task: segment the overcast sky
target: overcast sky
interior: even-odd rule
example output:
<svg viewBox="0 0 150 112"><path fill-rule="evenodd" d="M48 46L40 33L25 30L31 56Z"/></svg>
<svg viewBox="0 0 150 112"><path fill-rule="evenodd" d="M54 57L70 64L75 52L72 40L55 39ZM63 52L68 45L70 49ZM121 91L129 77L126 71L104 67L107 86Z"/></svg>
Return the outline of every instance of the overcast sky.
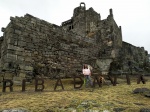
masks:
<svg viewBox="0 0 150 112"><path fill-rule="evenodd" d="M62 22L69 19L73 16L73 12L74 8L79 6L80 2L85 2L86 6L86 9L93 7L93 9L101 15L101 19L106 19L109 14L109 9L112 8L113 12L114 18L118 26L122 26L122 31L123 41L127 42L135 46L140 47L144 47L148 52L150 55L150 0L81 0L30 0L0 0L0 28L5 27L7 26L10 21L10 16L14 17L19 16L17 17L23 16L27 13L39 18L58 25L61 25L61 21ZM0 36L4 35L3 34L0 30Z"/></svg>

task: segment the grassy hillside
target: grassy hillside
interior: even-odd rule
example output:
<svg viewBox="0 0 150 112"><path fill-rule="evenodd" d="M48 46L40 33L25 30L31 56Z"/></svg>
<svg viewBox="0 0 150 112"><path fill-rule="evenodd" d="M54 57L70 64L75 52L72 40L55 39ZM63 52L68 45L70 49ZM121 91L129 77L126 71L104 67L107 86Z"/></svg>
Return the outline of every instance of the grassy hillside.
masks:
<svg viewBox="0 0 150 112"><path fill-rule="evenodd" d="M136 84L136 80L131 80L131 85L127 85L125 81L125 80L120 79L120 83L116 86L109 85L105 85L99 89L98 85L96 88L85 88L84 86L79 90L74 90L73 88L73 84L71 84L68 87L68 83L71 83L70 79L69 81L64 79L62 81L64 85L65 90L61 92L61 87L57 88L57 91L54 91L53 88L56 81L52 81L48 79L44 82L45 88L42 92L34 92L34 81L32 85L27 85L26 90L27 88L26 92L21 92L21 86L13 86L14 90L14 92L9 92L8 88L5 93L1 92L0 95L0 110L6 109L19 108L24 108L32 112L50 112L54 111L55 112L68 111L72 112L73 110L70 109L75 109L80 112L86 108L101 111L108 110L112 112L114 108L124 108L124 112L137 112L142 108L150 108L150 98L144 97L144 95L140 94L133 94L132 91L136 88L140 88L145 87L150 89L150 80L147 81L146 84ZM86 105L87 107L83 106L82 108L83 102L88 102L86 101L93 102ZM0 91L2 91L2 84L0 87Z"/></svg>

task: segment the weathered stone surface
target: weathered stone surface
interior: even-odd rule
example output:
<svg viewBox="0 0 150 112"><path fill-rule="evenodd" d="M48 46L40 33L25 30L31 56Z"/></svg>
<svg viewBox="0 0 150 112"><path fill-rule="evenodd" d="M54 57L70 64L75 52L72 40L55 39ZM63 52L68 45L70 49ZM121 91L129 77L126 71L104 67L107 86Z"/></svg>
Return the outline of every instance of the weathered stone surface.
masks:
<svg viewBox="0 0 150 112"><path fill-rule="evenodd" d="M125 108L114 108L113 111L116 112L120 112L125 110Z"/></svg>
<svg viewBox="0 0 150 112"><path fill-rule="evenodd" d="M95 101L94 101L90 100L92 101L88 100L87 101L83 101L80 105L77 106L77 108L84 108L88 110L90 109L88 109L91 105L91 107L95 107L100 108L102 106L100 105Z"/></svg>
<svg viewBox="0 0 150 112"><path fill-rule="evenodd" d="M98 59L97 61L96 59L96 64L97 64L100 70L100 71L104 72L107 72L109 69L110 64L112 61L112 59Z"/></svg>
<svg viewBox="0 0 150 112"><path fill-rule="evenodd" d="M134 94L140 93L144 93L150 91L150 89L146 88L137 88L134 90L133 91Z"/></svg>
<svg viewBox="0 0 150 112"><path fill-rule="evenodd" d="M141 105L146 105L142 103L133 103L136 105L140 106Z"/></svg>
<svg viewBox="0 0 150 112"><path fill-rule="evenodd" d="M150 112L150 108L143 108L139 110L141 111L139 112Z"/></svg>
<svg viewBox="0 0 150 112"><path fill-rule="evenodd" d="M150 89L148 92L144 93L145 97L146 97L150 98Z"/></svg>
<svg viewBox="0 0 150 112"><path fill-rule="evenodd" d="M13 78L13 83L16 85L20 85L21 86L22 85L22 81L24 78L23 77L15 76Z"/></svg>
<svg viewBox="0 0 150 112"><path fill-rule="evenodd" d="M19 73L19 77L25 78L26 74L27 73L21 73L23 72Z"/></svg>
<svg viewBox="0 0 150 112"><path fill-rule="evenodd" d="M19 109L15 108L17 109L10 109L2 110L2 112L30 112L28 110L24 109Z"/></svg>
<svg viewBox="0 0 150 112"><path fill-rule="evenodd" d="M31 66L25 66L25 68L24 69L28 71L33 71L33 67Z"/></svg>
<svg viewBox="0 0 150 112"><path fill-rule="evenodd" d="M7 52L7 58L13 60L13 61L16 60L17 56L18 55L12 54L8 54Z"/></svg>
<svg viewBox="0 0 150 112"><path fill-rule="evenodd" d="M4 75L4 79L8 79L12 80L14 75L16 74L12 73L6 72Z"/></svg>
<svg viewBox="0 0 150 112"><path fill-rule="evenodd" d="M0 83L2 83L3 79L3 77L1 73L0 75Z"/></svg>

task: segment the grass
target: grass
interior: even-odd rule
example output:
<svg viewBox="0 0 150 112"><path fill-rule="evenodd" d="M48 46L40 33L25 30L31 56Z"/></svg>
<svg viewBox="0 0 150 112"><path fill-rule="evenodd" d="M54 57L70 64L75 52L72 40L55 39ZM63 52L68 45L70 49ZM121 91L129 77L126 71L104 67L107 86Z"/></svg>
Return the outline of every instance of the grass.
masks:
<svg viewBox="0 0 150 112"><path fill-rule="evenodd" d="M19 108L24 108L30 111L31 112L51 112L51 110L59 112L60 111L71 107L72 108L77 108L82 102L87 101L94 101L97 103L98 107L92 107L92 105L89 106L89 108L98 110L97 109L101 111L106 110L110 110L108 111L112 112L114 108L124 108L126 109L122 112L137 112L142 108L150 108L150 99L141 94L133 94L132 91L136 88L141 88L145 87L150 89L150 83L149 79L145 84L136 84L136 80L131 80L131 85L127 85L124 80L119 84L116 86L108 85L104 85L104 86L99 88L98 85L95 89L89 88L84 88L84 86L79 90L74 90L73 88L73 84L68 85L69 82L70 84L72 79L68 79L67 80L63 79L62 82L64 85L65 90L63 92L59 86L55 92L53 89L56 81L47 79L44 84L45 88L43 92L34 92L34 84L30 85L27 85L26 89L28 89L24 92L21 92L21 86L14 85L13 88L14 88L14 92L9 92L9 90L8 89L5 93L1 92L0 95L0 110L6 109ZM82 112L82 108L78 108L77 110ZM0 86L0 91L2 91L2 86Z"/></svg>

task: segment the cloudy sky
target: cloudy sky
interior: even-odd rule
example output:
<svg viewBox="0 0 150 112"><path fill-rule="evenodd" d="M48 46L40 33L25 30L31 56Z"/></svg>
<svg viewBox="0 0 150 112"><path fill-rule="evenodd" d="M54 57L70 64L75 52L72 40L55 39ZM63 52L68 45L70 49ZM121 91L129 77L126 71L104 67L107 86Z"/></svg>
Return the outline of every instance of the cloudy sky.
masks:
<svg viewBox="0 0 150 112"><path fill-rule="evenodd" d="M86 6L86 9L93 7L93 9L101 15L101 19L106 19L109 14L109 9L112 8L113 10L114 18L118 26L122 26L122 29L123 41L130 43L135 46L140 47L144 47L148 52L150 55L150 0L0 0L0 28L2 27L6 27L7 25L10 21L10 16L14 17L17 16L23 16L27 13L39 18L58 25L61 25L61 21L62 22L71 18L73 14L73 10L74 8L79 6L80 2L85 2ZM0 36L4 35L3 34L0 30Z"/></svg>

